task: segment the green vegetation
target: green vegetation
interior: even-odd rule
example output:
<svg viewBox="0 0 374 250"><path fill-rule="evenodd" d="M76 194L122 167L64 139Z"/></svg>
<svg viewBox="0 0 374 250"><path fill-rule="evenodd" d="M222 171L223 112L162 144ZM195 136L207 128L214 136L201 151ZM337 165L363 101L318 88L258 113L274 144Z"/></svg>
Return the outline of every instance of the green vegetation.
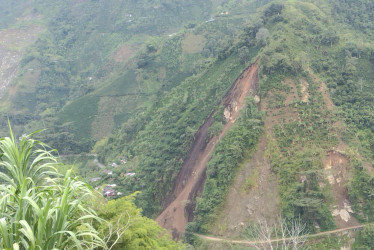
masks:
<svg viewBox="0 0 374 250"><path fill-rule="evenodd" d="M248 176L242 188L244 192L247 192L253 188L256 187L257 183L258 176L258 172L256 169L253 174L253 175Z"/></svg>
<svg viewBox="0 0 374 250"><path fill-rule="evenodd" d="M359 232L357 238L356 236L355 241L352 246L353 249L371 249L374 244L373 233L374 235L374 229L373 225L370 225L366 226Z"/></svg>
<svg viewBox="0 0 374 250"><path fill-rule="evenodd" d="M156 217L172 189L175 179L201 125L215 111L214 122L208 130L208 137L219 135L224 125L223 108L219 103L234 81L249 64L258 58L260 82L258 88L262 108L267 112L260 112L250 100L235 124L217 146L207 167L206 179L202 194L197 200L194 221L187 226L187 231L209 232L218 216L238 168L250 157L261 135L266 131L267 145L266 155L277 178L281 215L288 220L299 218L306 223L310 233L336 227L331 208L335 201L333 186L327 181L324 163L327 152L339 149L348 162L346 180L348 195L356 219L360 222L374 222L374 184L372 171L374 160L374 87L373 3L369 0L308 0L296 1L246 0L204 1L200 0L136 1L107 0L66 2L37 0L33 2L0 0L0 26L17 28L38 25L46 30L24 54L17 77L12 84L12 89L0 102L1 117L7 117L14 122L14 130L19 134L41 127L48 128L47 132L36 136L59 150L61 154L88 153L88 157L71 157L78 162L81 176L87 179L103 174L103 168L92 162L97 157L89 154L93 150L102 164L118 163L111 176L105 174L95 185L116 183L125 197L106 203L102 200L87 210L95 228L83 228L95 230L98 242L110 232L107 224L98 222L104 219L114 227L119 221L126 229L117 242L118 248L181 248L169 239L158 226L140 214ZM51 196L58 197L59 191L27 180L25 186L33 191L22 193L22 186L7 190L14 195L34 195L36 191L41 192L35 201L39 209ZM40 222L16 218L4 217L8 231L32 245L23 221L31 224ZM74 182L82 184L82 197L93 191L67 171L65 178L55 182L60 186ZM359 234L355 247L371 245L369 236L373 228L367 228ZM333 237L316 244L317 248L331 248L344 244ZM9 198L3 198L4 209L18 215L12 207L22 206ZM247 191L256 185L257 176L255 171L244 183L243 190ZM34 205L27 205L24 215L37 211ZM108 242L115 243L117 239L112 234ZM135 172L135 177L125 176L129 172ZM81 199L82 207L86 206L86 199ZM120 213L121 207L126 207L126 212ZM89 238L76 236L84 241ZM72 228L75 234L82 232ZM36 225L34 232L40 234ZM119 163L125 157L127 162Z"/></svg>
<svg viewBox="0 0 374 250"><path fill-rule="evenodd" d="M135 194L113 201L108 202L99 194L94 195L93 188L72 175L72 170L67 170L63 176L57 172L56 168L63 170L65 166L60 166L53 154L54 150L47 150L47 146L42 142L32 139L33 134L25 135L17 142L10 129L10 137L0 138L0 191L2 195L0 202L0 246L4 249L63 249L67 248L82 249L122 249L126 248L137 249L182 249L183 245L173 241L170 236L156 222L141 215L141 210L136 207L133 202Z"/></svg>
<svg viewBox="0 0 374 250"><path fill-rule="evenodd" d="M212 224L219 211L219 205L224 201L228 189L237 171L239 165L250 153L255 147L259 138L263 131L263 114L258 111L255 103L249 102L247 106L243 108L243 111L233 126L219 143L216 147L211 159L207 166L207 176L203 192L202 197L197 199L196 209L194 213L195 217L194 222L189 225L189 230L207 231Z"/></svg>
<svg viewBox="0 0 374 250"><path fill-rule="evenodd" d="M104 219L110 223L113 227L109 227L105 224L101 224L98 228L99 232L103 235L110 235L110 230L114 231L119 228L124 230L122 235L118 239L118 241L112 249L174 249L184 249L185 246L172 240L170 234L166 233L165 229L161 228L155 221L141 215L141 209L137 208L133 202L137 193L114 200L108 201L108 202L98 199L93 202L97 211L99 217ZM109 245L112 245L117 239L117 235L114 232L107 240Z"/></svg>
<svg viewBox="0 0 374 250"><path fill-rule="evenodd" d="M354 210L357 212L356 217L359 221L364 223L367 222L374 222L374 200L373 196L374 192L374 184L373 186L374 177L367 173L366 169L363 166L361 161L356 157L352 157L351 159L354 169L353 176L350 182L349 191L349 197L353 205Z"/></svg>
<svg viewBox="0 0 374 250"><path fill-rule="evenodd" d="M224 61L218 61L209 69L195 76L190 77L177 87L168 93L145 114L124 125L120 133L120 138L116 135L109 138L108 143L100 153L99 159L107 162L118 161L121 155L125 155L132 160L137 173L137 181L130 181L125 177L117 178L116 182L124 184L130 191L141 190L139 197L142 202L141 206L147 215L157 213L161 203L167 196L172 186L173 181L179 170L186 153L192 142L193 136L199 127L214 109L239 74L243 70L243 66L237 63L236 55L232 55ZM145 126L144 121L149 121ZM154 183L155 179L160 181ZM220 74L215 72L225 72Z"/></svg>
<svg viewBox="0 0 374 250"><path fill-rule="evenodd" d="M372 162L372 150L370 140L371 118L371 91L364 92L365 85L373 81L372 75L373 69L370 59L371 46L363 41L360 45L349 38L355 27L350 27L326 22L329 7L325 4L317 5L317 1L301 2L286 2L281 15L276 15L277 21L268 15L265 20L265 28L270 30L271 37L269 43L262 52L261 61L262 70L260 90L262 98L268 98L272 108L277 110L278 114L285 114L282 122L273 127L275 141L268 146L268 154L270 155L273 169L278 174L279 191L281 198L282 215L288 218L299 216L308 223L310 232L314 230L313 223L317 222L322 230L335 227L328 205L332 202L328 186L320 185L326 181L322 173L323 169L322 161L327 150L338 145L340 134L345 142L355 148L359 148L366 161ZM351 171L355 173L349 188L352 205L364 200L365 205L355 208L356 216L362 211L364 215L363 221L371 221L372 201L365 193L370 193L372 189L371 178L364 168L358 166L351 157ZM302 97L300 82L307 80L308 102L292 100L291 84L286 79L293 79L298 89L298 97ZM331 113L328 101L312 71L319 74L331 90L332 100L339 112ZM346 123L349 129L338 132L337 121ZM362 143L352 137L356 134L361 135ZM356 1L356 5L362 5L361 1ZM291 99L287 104L285 96ZM365 77L367 81L359 80Z"/></svg>
<svg viewBox="0 0 374 250"><path fill-rule="evenodd" d="M43 135L43 140L65 153L88 152L93 146L95 141L110 134L132 115L143 111L146 100L143 96L158 95L161 87L171 84L177 84L191 74L191 68L179 72L179 59L169 66L166 61L151 62L160 53L158 44L160 40L174 40L166 36L178 30L191 20L201 22L209 18L211 7L210 2L198 0L190 1L170 1L163 3L156 1L125 1L117 0L85 2L34 1L32 4L25 1L1 1L1 22L21 23L24 17L26 26L39 25L46 30L26 52L23 57L19 74L14 84L22 87L22 91L18 91L0 103L3 116L9 116L17 132L31 131L41 127L49 128L50 132ZM117 97L106 101L116 111L108 117L101 113L100 98L113 95ZM188 65L195 67L197 58L201 55L194 55L180 67ZM102 119L113 119L113 123L109 126L101 123ZM30 70L38 73L31 77ZM136 60L130 59L136 55ZM177 43L181 42L181 37ZM167 77L167 82L163 81Z"/></svg>
<svg viewBox="0 0 374 250"><path fill-rule="evenodd" d="M347 235L337 236L333 235L330 235L322 237L315 241L307 242L306 247L310 248L311 249L335 249L349 246L350 245L349 240L349 236ZM352 248L355 249L357 248Z"/></svg>
<svg viewBox="0 0 374 250"><path fill-rule="evenodd" d="M81 249L91 247L99 247L106 248L105 243L92 226L93 221L101 220L94 211L84 206L84 201L92 192L89 186L70 175L69 170L62 179L55 169L57 163L51 151L46 150L46 145L30 138L31 134L23 137L18 145L10 129L10 137L0 138L0 150L1 154L0 165L4 172L0 173L1 183L0 188L2 193L0 209L0 247L6 249L37 249L74 248Z"/></svg>
<svg viewBox="0 0 374 250"><path fill-rule="evenodd" d="M157 101L155 105L143 115L127 122L115 137L110 137L107 145L100 150L100 160L108 162L118 160L120 155L126 155L131 159L128 168L137 171L138 180L115 177L115 181L123 185L125 191L144 190L138 201L147 215L155 214L161 202L167 196L187 150L191 144L191 139L198 127L213 109L217 102L205 100L217 100L227 89L220 87L224 81L212 77L223 77L229 72L235 77L235 73L226 66L250 61L259 52L260 46L264 46L260 52L260 96L280 117L274 116L276 123L272 128L273 139L269 144L267 153L271 160L272 167L278 178L282 215L289 219L301 217L307 224L309 231L314 232L316 222L322 230L334 228L335 224L329 208L333 201L330 188L323 174L323 160L327 151L338 145L340 136L351 146L359 148L369 158L372 151L369 130L356 130L362 139L362 143L357 144L357 139L348 141L354 135L346 130L341 131L335 124L346 120L350 114L366 119L367 114L360 116L360 111L350 111L347 102L338 99L344 97L337 91L331 91L332 101L337 107L338 112L332 112L328 98L321 90L320 79L324 80L330 88L342 86L336 83L341 75L341 67L336 66L344 59L348 63L352 62L361 66L360 75L371 76L372 68L368 66L369 59L361 48L359 57L354 46L347 55L347 42L341 39L341 29L338 23L326 25L327 16L324 5L318 6L309 2L286 2L282 5L271 5L264 9L263 14L257 16L257 20L246 25L233 43L212 45L208 35L203 53L218 57L217 61L206 65L208 69L188 78ZM217 211L224 200L238 164L244 159L243 152L249 152L253 148L260 133L251 135L252 142L246 142L235 149L238 154L230 158L230 147L217 146L216 152L208 165L207 176L203 197L198 199L194 223L188 226L188 230L207 231L217 215ZM362 186L350 184L351 194L356 193L359 198L371 184L369 176ZM223 128L219 116L208 130L210 135L216 135ZM350 120L349 128L353 128L354 123L366 128L371 127L356 118ZM196 27L194 34L211 27L211 23ZM361 81L362 85L352 85L364 88L370 81ZM360 106L364 104L363 99L355 98ZM214 82L220 92L212 91ZM372 108L366 100L367 107L363 113ZM222 30L223 26L217 26L218 21L214 27ZM225 74L216 74L226 68ZM230 132L227 137L236 137ZM261 38L257 33L262 29ZM346 83L348 78L340 80ZM369 206L365 213L371 211Z"/></svg>
<svg viewBox="0 0 374 250"><path fill-rule="evenodd" d="M23 0L9 1L5 0L1 0L0 3L1 8L0 11L0 25L1 29L5 28L12 24L15 20L18 17L23 14L24 11L32 5L27 1Z"/></svg>

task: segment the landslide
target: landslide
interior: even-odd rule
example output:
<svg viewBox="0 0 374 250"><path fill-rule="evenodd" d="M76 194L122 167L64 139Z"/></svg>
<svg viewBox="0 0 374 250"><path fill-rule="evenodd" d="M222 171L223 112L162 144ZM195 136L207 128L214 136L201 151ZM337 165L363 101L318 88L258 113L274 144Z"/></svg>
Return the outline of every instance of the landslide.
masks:
<svg viewBox="0 0 374 250"><path fill-rule="evenodd" d="M186 211L186 205L194 202L191 198L196 197L197 192L201 190L204 184L206 166L216 145L225 135L230 128L234 124L239 112L245 103L245 99L250 92L257 93L258 77L258 68L257 61L243 72L239 78L234 83L231 88L219 104L223 106L226 122L222 130L218 136L208 137L208 128L213 124L213 117L216 111L213 111L195 135L195 139L176 179L172 194L167 199L166 206L156 220L161 226L172 232L173 237L177 238L181 236L188 221L192 221L193 217L193 206L189 206L188 211Z"/></svg>

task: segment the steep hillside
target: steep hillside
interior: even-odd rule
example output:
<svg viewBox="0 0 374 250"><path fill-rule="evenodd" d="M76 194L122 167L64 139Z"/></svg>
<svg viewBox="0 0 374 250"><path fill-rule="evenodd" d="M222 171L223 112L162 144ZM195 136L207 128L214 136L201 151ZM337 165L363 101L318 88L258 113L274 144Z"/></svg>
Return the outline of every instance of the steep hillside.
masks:
<svg viewBox="0 0 374 250"><path fill-rule="evenodd" d="M374 190L373 179L371 132L372 98L373 71L374 67L372 57L373 46L369 39L373 34L364 28L361 34L356 28L371 24L370 19L364 19L364 6L369 7L370 2L360 1L350 4L357 17L352 21L340 17L341 7L348 3L316 1L289 1L279 5L271 5L264 11L263 26L269 33L265 48L260 52L260 84L261 110L265 111L265 136L260 142L258 151L244 161L227 194L226 201L221 204L211 213L211 209L200 211L198 202L196 219L188 229L234 237L248 237L248 231L252 225L266 221L269 225L277 221L276 217L281 215L289 220L300 218L307 224L309 233L335 228L347 228L372 221L373 201L370 197ZM212 193L206 185L202 199L211 200ZM273 17L266 15L273 10L279 13ZM347 244L340 241L335 246ZM211 178L208 173L207 182Z"/></svg>
<svg viewBox="0 0 374 250"><path fill-rule="evenodd" d="M186 217L184 221L194 218L194 222L188 226L188 230L238 236L245 232L247 226L262 220L274 221L280 215L288 219L300 217L308 226L309 232L352 226L365 221L371 221L371 201L365 193L373 188L370 183L370 174L365 171L371 172L372 150L370 143L357 139L351 140L354 134L370 136L371 126L347 117L352 116L366 120L366 115L361 116L358 106L363 107L371 114L371 105L363 98L354 98L354 103L348 104L342 92L371 97L371 92L361 90L372 83L372 45L364 40L369 38L362 32L362 44L355 44L351 34L356 26L336 20L333 7L335 3L304 1L298 2L288 1L281 4L270 4L263 8L255 18L243 27L235 42L204 71L196 76L189 78L162 98L149 112L124 125L117 138L110 138L101 155L101 160L108 159L108 154L119 158L122 154L132 160L112 179L125 186L124 190L140 189L144 191L138 202L144 207L146 214L155 216L161 205L170 205L182 190L178 172L182 167L192 144L199 136L197 129L209 115L224 92L223 84L232 83L234 78L239 76L240 69L239 64L259 55L260 78L259 93L261 102L257 107L266 114L263 127L261 115L251 108L252 120L246 125L241 123L218 144L207 166L205 185L201 198L197 198L196 209L193 217ZM251 135L251 143L241 140L253 124L265 130L257 149L252 148L257 141L258 134ZM222 120L224 114L222 110L215 114L217 123L210 126L213 133L219 135L224 127ZM191 207L195 200L187 195L179 206ZM122 170L136 172L137 178L119 177ZM188 171L185 179L204 178L204 173L193 177L194 171ZM363 185L358 185L357 178L365 178ZM367 200L362 204L356 204L354 200ZM362 163L366 168L359 168Z"/></svg>
<svg viewBox="0 0 374 250"><path fill-rule="evenodd" d="M374 221L374 87L373 2L368 0L319 0L167 1L98 1L35 2L35 5L20 4L12 13L12 6L6 3L0 21L7 29L0 30L0 52L8 63L0 65L4 78L5 91L0 104L2 116L9 116L19 132L44 126L49 129L43 138L79 164L80 173L96 187L106 184L116 184L116 191L124 196L141 190L136 200L146 216L154 218L178 238L183 238L198 247L207 248L193 233L210 234L227 238L250 238L257 225L278 223L280 216L290 225L296 221L302 223L310 234L348 228L358 228ZM368 225L362 232L328 241L314 242L317 248L362 247L373 229ZM18 34L22 45L11 46L14 37L6 34ZM29 28L36 36L27 36ZM78 158L75 153L88 152Z"/></svg>
<svg viewBox="0 0 374 250"><path fill-rule="evenodd" d="M112 1L35 1L31 3L24 1L13 2L5 1L1 2L1 21L5 25L0 27L4 36L9 33L8 39L26 40L17 36L16 29L20 27L24 36L33 36L28 44L13 44L10 49L13 54L9 56L2 51L2 58L7 67L4 82L2 91L5 95L0 104L2 117L10 116L16 131L23 132L42 127L49 128L43 139L64 153L88 152L96 142L108 135L134 114L145 108L161 88L171 84L175 84L193 73L192 61L199 64L202 57L195 56L200 50L193 52L186 51L183 60L187 62L180 68L174 63L170 63L170 53L175 44L169 44L161 57L156 57L160 49L160 41L171 40L181 28L192 27L210 18L213 6L210 2L202 1L130 1L114 0ZM161 60L168 56L168 61L150 63L155 59ZM44 32L33 30L27 31L25 27L38 28ZM8 41L5 39L2 43L7 48ZM11 73L7 68L14 69ZM132 59L136 54L138 59ZM13 87L6 87L11 83ZM106 112L109 107L112 111Z"/></svg>
<svg viewBox="0 0 374 250"><path fill-rule="evenodd" d="M372 220L372 202L369 195L374 190L371 181L372 148L370 142L371 127L367 118L372 113L370 102L373 66L371 57L373 48L365 34L360 34L362 41L357 44L351 35L356 26L336 20L332 6L325 2L297 2L289 1L282 4L271 4L265 7L258 19L245 27L231 51L237 51L236 58L253 50L252 56L259 55L260 79L259 90L261 102L259 109L265 112L264 134L257 149L232 139L237 135L241 138L247 126L242 124L218 144L207 167L204 191L197 201L193 222L187 226L189 231L211 232L239 237L245 233L249 225L256 224L260 220L274 221L280 215L288 219L301 218L310 232L354 226ZM144 196L154 201L161 195L168 205L171 201L167 197L171 186L178 187L179 183L173 184L173 178L165 178L165 172L174 177L177 168L172 167L169 156L170 144L175 151L176 142L181 139L162 142L168 138L182 138L174 124L182 125L175 117L186 115L186 107L190 102L187 94L173 91L169 98L178 93L180 109L178 113L172 112L177 104L164 107L173 116L148 117L155 123L151 128L162 136L161 140L146 140L152 144L140 144L143 151L148 153L148 157L141 156L140 151L128 149L137 161L131 168L139 173L139 178L131 184L147 179ZM135 143L142 138L156 138L147 133L139 133ZM195 202L186 196L178 207ZM219 134L224 126L218 124L212 128ZM166 117L168 126L156 128ZM254 53L255 46L264 46L259 52ZM218 58L226 63L232 56ZM219 71L213 64L208 71ZM151 179L142 174L148 169ZM150 187L153 179L157 179L157 185ZM165 161L168 169L160 168ZM195 178L192 170L188 178ZM145 206L146 211L150 208L148 201ZM177 158L182 163L183 154ZM256 135L251 135L252 140L256 141ZM164 190L157 194L153 190ZM352 96L362 96L353 100ZM256 124L261 127L261 120ZM364 107L365 115L361 115ZM179 192L177 187L173 192ZM161 222L166 223L170 218ZM225 201L227 193L229 198ZM241 202L233 204L236 200Z"/></svg>
<svg viewBox="0 0 374 250"><path fill-rule="evenodd" d="M223 98L219 106L223 106L224 110L223 114L225 123L221 130L217 134L212 136L208 134L208 130L212 127L214 120L213 116L218 115L215 110L210 115L194 136L194 141L190 150L184 161L181 169L175 181L173 191L166 200L166 205L162 213L157 217L156 221L165 228L173 232L173 237L180 237L188 221L192 221L194 216L195 202L196 196L201 192L205 177L206 166L216 145L226 134L238 117L241 110L245 105L245 98L251 93L255 95L258 82L258 67L256 62L248 68L247 68L235 82L228 92Z"/></svg>

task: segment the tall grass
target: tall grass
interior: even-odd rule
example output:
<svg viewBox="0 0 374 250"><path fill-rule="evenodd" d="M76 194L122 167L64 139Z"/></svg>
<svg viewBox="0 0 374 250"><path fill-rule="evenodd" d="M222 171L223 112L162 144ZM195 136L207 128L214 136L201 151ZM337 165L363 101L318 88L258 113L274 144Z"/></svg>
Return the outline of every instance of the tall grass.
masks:
<svg viewBox="0 0 374 250"><path fill-rule="evenodd" d="M92 222L100 219L93 211L84 205L84 200L91 195L92 190L88 185L71 176L71 170L63 176L58 173L55 167L58 163L51 150L47 150L47 146L41 142L31 138L34 133L21 137L19 142L15 139L9 124L10 137L0 138L0 249L84 249L107 248L103 240L98 236L98 232L92 227Z"/></svg>

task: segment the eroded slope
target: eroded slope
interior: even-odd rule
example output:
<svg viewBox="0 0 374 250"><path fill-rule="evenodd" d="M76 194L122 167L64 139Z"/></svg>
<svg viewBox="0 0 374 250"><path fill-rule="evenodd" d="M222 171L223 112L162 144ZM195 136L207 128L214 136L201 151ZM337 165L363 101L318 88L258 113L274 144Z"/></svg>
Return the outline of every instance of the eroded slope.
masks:
<svg viewBox="0 0 374 250"><path fill-rule="evenodd" d="M257 86L258 78L258 65L255 63L244 71L242 75L235 82L220 104L224 106L227 121L219 135L214 137L207 141L207 131L213 120L214 111L208 118L199 130L195 137L195 141L189 153L184 162L181 170L176 180L173 194L168 200L173 200L163 211L156 220L160 225L172 232L174 237L179 237L183 231L188 221L188 215L186 214L185 207L188 202L192 202L188 199L193 196L192 191L198 191L197 184L202 185L206 167L207 162L208 162L216 144L227 132L233 124L245 102L245 99L251 90L254 92Z"/></svg>

